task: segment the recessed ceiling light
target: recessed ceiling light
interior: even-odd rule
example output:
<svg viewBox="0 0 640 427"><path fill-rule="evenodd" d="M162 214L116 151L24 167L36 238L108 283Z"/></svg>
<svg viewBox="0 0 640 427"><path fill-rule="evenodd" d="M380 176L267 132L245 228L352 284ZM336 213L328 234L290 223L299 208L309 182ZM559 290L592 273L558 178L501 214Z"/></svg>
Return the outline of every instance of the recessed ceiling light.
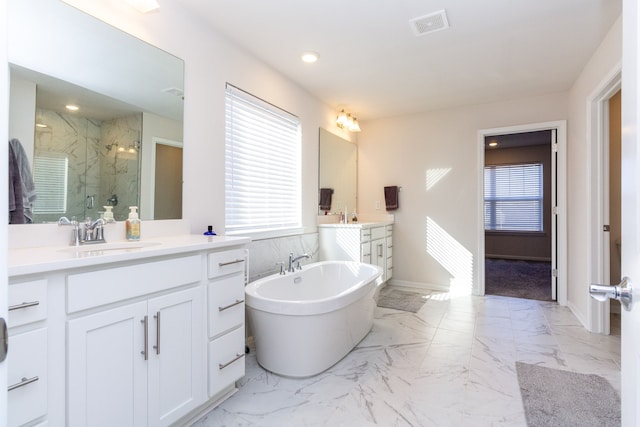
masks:
<svg viewBox="0 0 640 427"><path fill-rule="evenodd" d="M495 147L499 144L495 141L491 141L488 145L491 147Z"/></svg>
<svg viewBox="0 0 640 427"><path fill-rule="evenodd" d="M313 52L304 52L301 58L303 62L309 63L313 63L317 61L319 57L319 55L317 53Z"/></svg>
<svg viewBox="0 0 640 427"><path fill-rule="evenodd" d="M79 107L75 105L69 104L70 105L66 105L65 108L71 111L75 111L79 110Z"/></svg>

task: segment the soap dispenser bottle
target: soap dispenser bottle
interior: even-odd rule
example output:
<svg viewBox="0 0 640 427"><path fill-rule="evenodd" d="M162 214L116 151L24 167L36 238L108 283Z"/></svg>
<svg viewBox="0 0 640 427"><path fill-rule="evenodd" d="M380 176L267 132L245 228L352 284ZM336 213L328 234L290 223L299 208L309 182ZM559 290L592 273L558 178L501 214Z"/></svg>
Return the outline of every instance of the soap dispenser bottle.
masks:
<svg viewBox="0 0 640 427"><path fill-rule="evenodd" d="M137 206L129 206L130 212L126 221L126 239L130 241L135 241L140 240L140 220L138 216L137 210Z"/></svg>
<svg viewBox="0 0 640 427"><path fill-rule="evenodd" d="M112 210L113 208L113 206L103 206L103 207L105 210L103 217L106 221L113 221L114 219L114 215Z"/></svg>

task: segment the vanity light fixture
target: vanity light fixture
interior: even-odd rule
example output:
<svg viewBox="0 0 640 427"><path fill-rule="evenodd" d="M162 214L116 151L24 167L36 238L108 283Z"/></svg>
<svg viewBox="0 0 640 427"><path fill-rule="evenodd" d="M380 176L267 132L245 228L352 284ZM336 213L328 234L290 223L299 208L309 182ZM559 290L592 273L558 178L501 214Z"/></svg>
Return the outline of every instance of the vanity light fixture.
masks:
<svg viewBox="0 0 640 427"><path fill-rule="evenodd" d="M75 105L71 104L69 104L65 106L66 109L70 111L78 111L79 109L79 107Z"/></svg>
<svg viewBox="0 0 640 427"><path fill-rule="evenodd" d="M302 54L301 58L303 62L308 63L314 63L318 60L319 56L317 53L313 52L306 52Z"/></svg>
<svg viewBox="0 0 640 427"><path fill-rule="evenodd" d="M46 128L49 127L45 124L41 123L36 123L36 125L35 126L39 128Z"/></svg>
<svg viewBox="0 0 640 427"><path fill-rule="evenodd" d="M345 129L352 132L360 132L361 130L358 123L357 119L349 113L345 113L344 108L338 115L336 121L337 126L342 129Z"/></svg>
<svg viewBox="0 0 640 427"><path fill-rule="evenodd" d="M499 144L495 141L491 141L488 145L490 146L488 147L495 147Z"/></svg>
<svg viewBox="0 0 640 427"><path fill-rule="evenodd" d="M147 13L160 8L160 6L156 0L127 0L128 3L135 8L141 13Z"/></svg>

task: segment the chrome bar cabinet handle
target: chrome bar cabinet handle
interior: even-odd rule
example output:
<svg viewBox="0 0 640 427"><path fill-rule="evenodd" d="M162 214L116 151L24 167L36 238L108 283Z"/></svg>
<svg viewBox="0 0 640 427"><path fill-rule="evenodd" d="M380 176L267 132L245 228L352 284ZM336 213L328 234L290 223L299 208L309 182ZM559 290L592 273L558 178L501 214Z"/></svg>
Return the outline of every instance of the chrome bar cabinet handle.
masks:
<svg viewBox="0 0 640 427"><path fill-rule="evenodd" d="M228 309L240 304L244 303L244 300L236 300L235 302L231 304L224 307L218 307L219 312L221 312Z"/></svg>
<svg viewBox="0 0 640 427"><path fill-rule="evenodd" d="M39 305L39 301L33 301L29 302L25 302L11 306L8 307L9 312L10 311L32 307L37 306Z"/></svg>
<svg viewBox="0 0 640 427"><path fill-rule="evenodd" d="M12 385L8 386L8 391L12 391L13 390L27 385L35 382L39 380L39 376L35 376L31 378L29 378L23 377L20 382Z"/></svg>
<svg viewBox="0 0 640 427"><path fill-rule="evenodd" d="M221 370L232 364L238 360L244 357L245 355L244 353L240 354L236 353L236 357L231 360L228 362L223 364L219 364L219 370Z"/></svg>

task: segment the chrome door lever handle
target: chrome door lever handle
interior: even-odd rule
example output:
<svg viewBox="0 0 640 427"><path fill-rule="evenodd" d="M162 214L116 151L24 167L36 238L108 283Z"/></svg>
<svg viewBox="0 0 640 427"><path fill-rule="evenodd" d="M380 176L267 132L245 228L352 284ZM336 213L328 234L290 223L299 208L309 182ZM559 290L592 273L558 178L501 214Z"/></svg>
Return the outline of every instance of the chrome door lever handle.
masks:
<svg viewBox="0 0 640 427"><path fill-rule="evenodd" d="M619 301L627 311L630 310L633 302L632 297L632 288L630 280L628 277L624 277L619 285L610 286L595 284L591 284L589 290L590 296L595 299L602 302L606 301L609 299L615 299Z"/></svg>

